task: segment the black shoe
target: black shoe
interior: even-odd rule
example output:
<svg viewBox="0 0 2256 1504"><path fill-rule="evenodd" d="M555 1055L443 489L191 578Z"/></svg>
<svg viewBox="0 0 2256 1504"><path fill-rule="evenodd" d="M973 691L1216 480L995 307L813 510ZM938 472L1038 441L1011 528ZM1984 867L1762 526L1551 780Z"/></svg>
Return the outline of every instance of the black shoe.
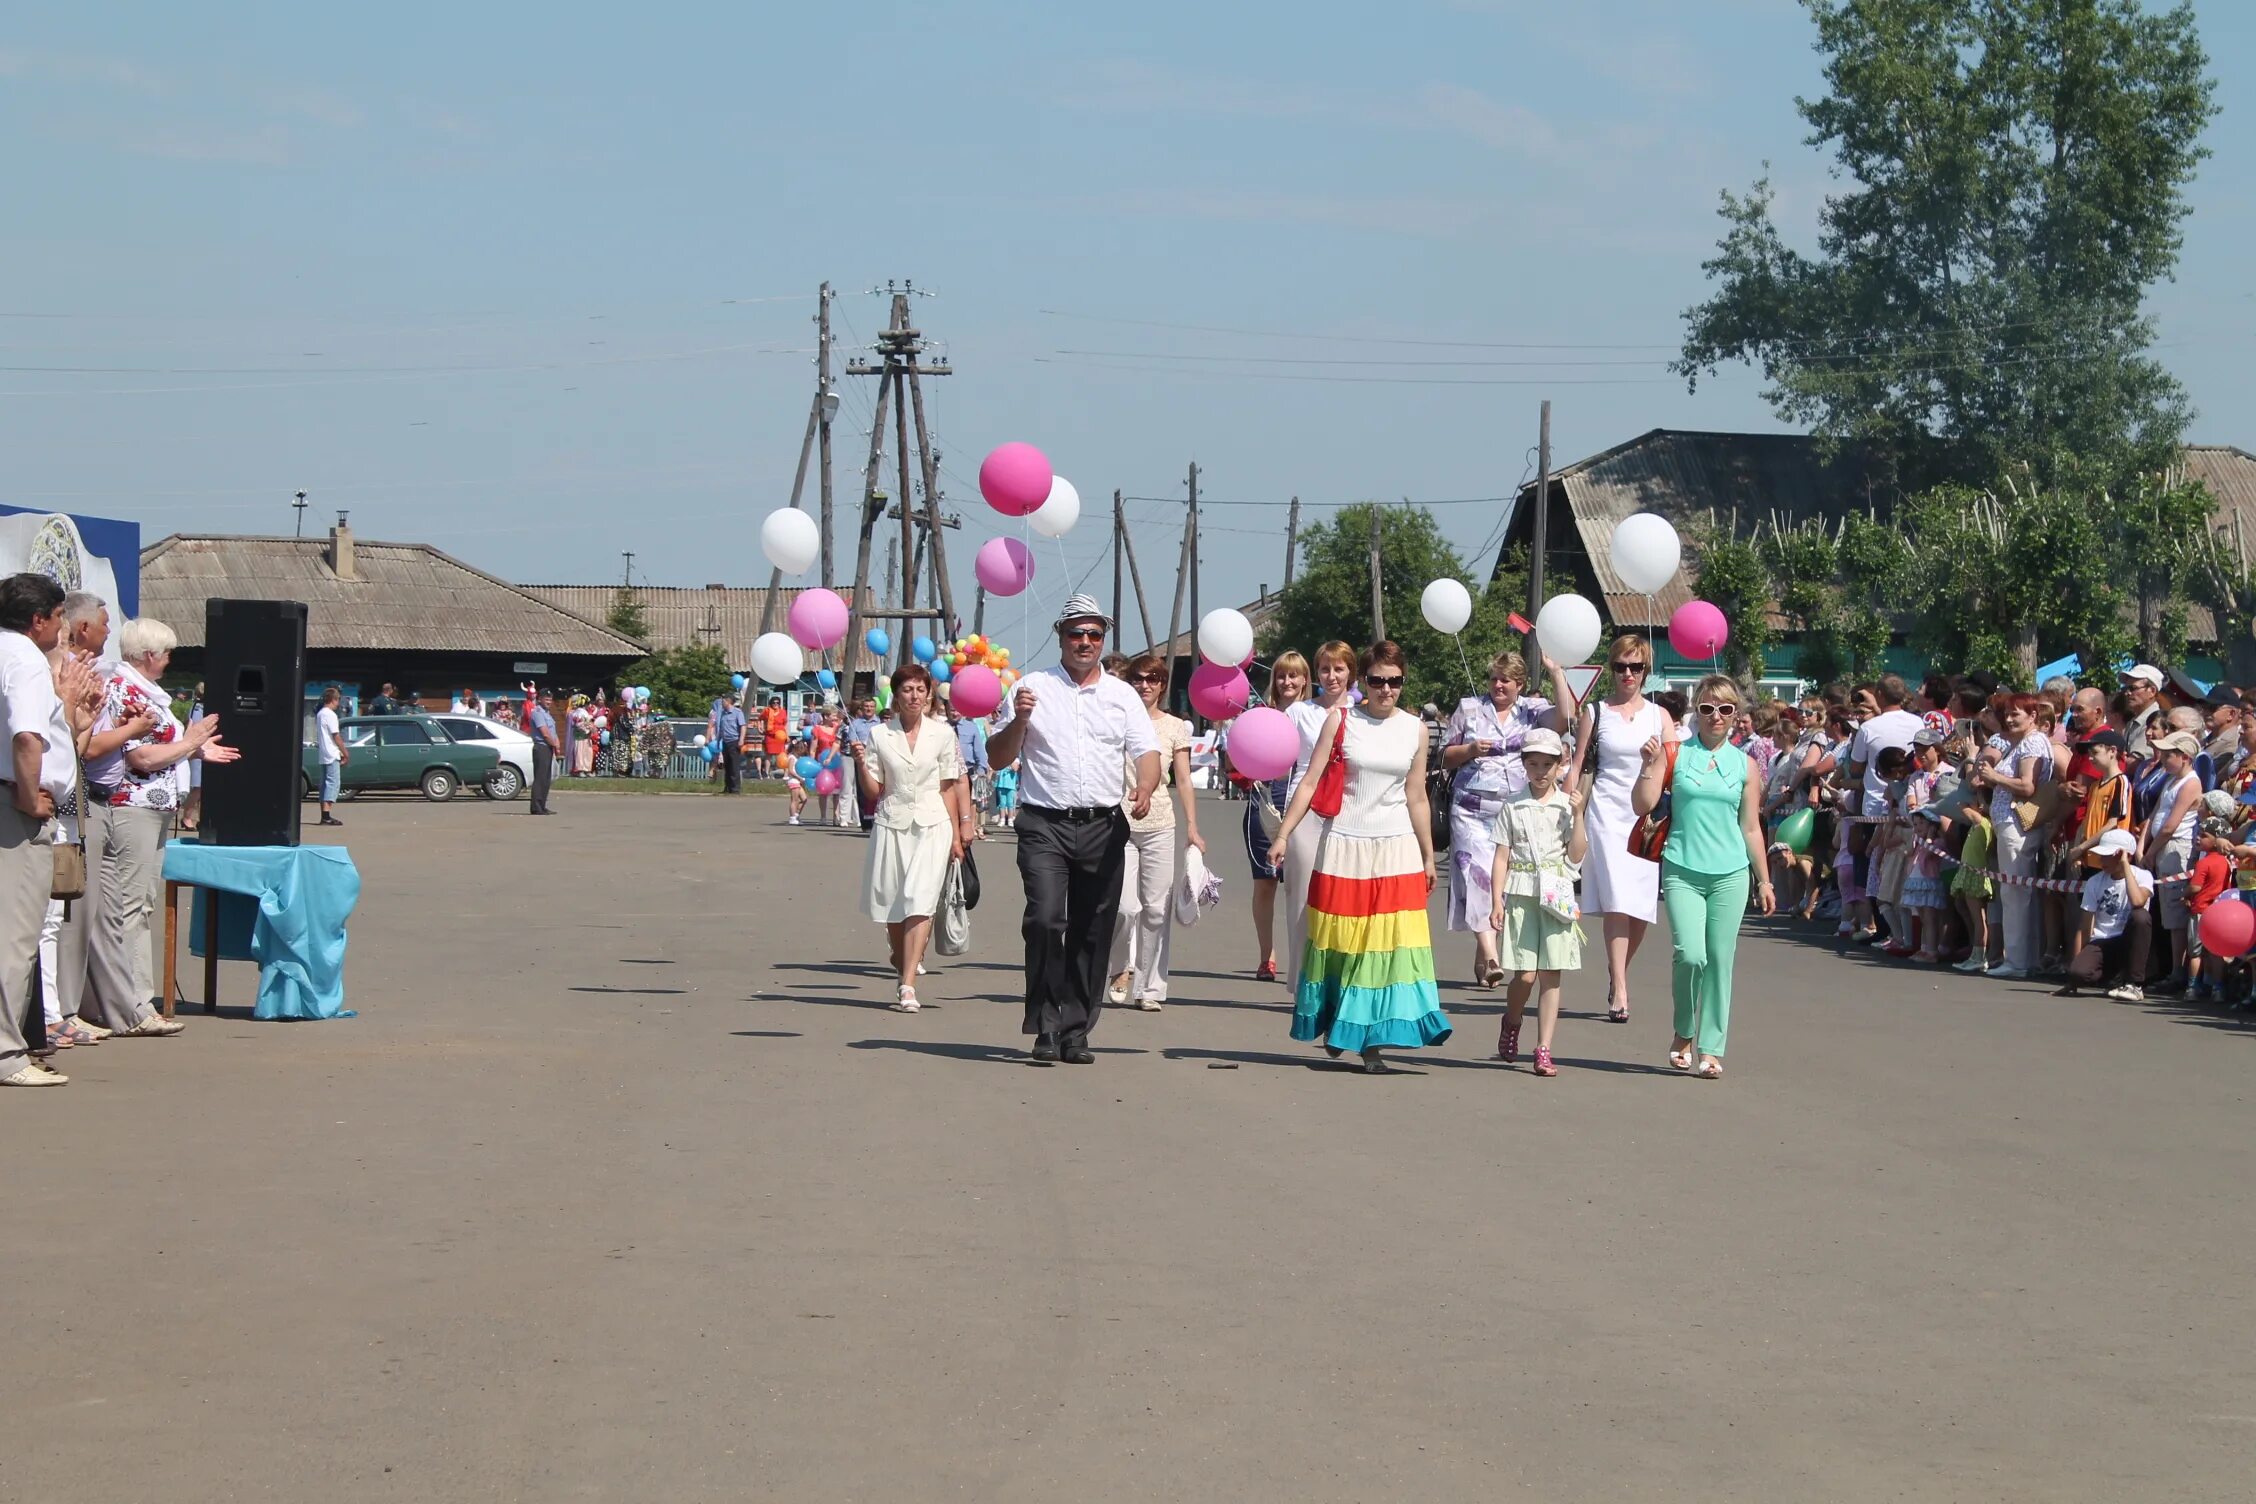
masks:
<svg viewBox="0 0 2256 1504"><path fill-rule="evenodd" d="M1066 1035L1061 1042L1060 1057L1068 1064L1085 1065L1094 1063L1096 1058L1087 1043L1085 1036L1075 1035Z"/></svg>
<svg viewBox="0 0 2256 1504"><path fill-rule="evenodd" d="M335 827L341 827L344 823L332 816L323 815L317 824L322 826Z"/></svg>
<svg viewBox="0 0 2256 1504"><path fill-rule="evenodd" d="M1059 1056L1058 1044L1053 1036L1045 1034L1037 1036L1036 1041L1029 1053L1029 1059L1031 1063L1045 1066L1057 1063Z"/></svg>

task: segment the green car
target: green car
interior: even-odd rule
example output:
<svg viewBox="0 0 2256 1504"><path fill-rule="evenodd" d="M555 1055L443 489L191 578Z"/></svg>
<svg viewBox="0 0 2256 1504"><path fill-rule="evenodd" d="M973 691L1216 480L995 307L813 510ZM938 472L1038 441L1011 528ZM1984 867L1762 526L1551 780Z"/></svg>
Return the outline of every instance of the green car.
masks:
<svg viewBox="0 0 2256 1504"><path fill-rule="evenodd" d="M503 768L499 753L491 747L455 742L435 718L418 714L343 718L339 725L350 756L342 771L341 789L346 798L362 790L419 789L429 801L444 802L466 785L491 794L505 781L512 793L518 781L515 768ZM306 798L318 797L321 781L320 750L315 741L315 717L305 718L302 775Z"/></svg>

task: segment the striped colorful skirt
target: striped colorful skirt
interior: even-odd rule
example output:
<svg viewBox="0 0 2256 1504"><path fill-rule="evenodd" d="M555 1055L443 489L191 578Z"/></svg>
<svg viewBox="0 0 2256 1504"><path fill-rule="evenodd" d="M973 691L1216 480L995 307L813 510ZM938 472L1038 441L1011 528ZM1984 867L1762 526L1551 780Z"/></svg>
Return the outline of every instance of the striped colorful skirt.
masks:
<svg viewBox="0 0 2256 1504"><path fill-rule="evenodd" d="M1306 910L1306 933L1291 1033L1294 1040L1323 1043L1347 1053L1374 1047L1407 1048L1441 1044L1452 1028L1440 1006L1427 911L1427 891L1419 843L1413 833L1361 838L1334 831L1326 833L1311 880Z"/></svg>

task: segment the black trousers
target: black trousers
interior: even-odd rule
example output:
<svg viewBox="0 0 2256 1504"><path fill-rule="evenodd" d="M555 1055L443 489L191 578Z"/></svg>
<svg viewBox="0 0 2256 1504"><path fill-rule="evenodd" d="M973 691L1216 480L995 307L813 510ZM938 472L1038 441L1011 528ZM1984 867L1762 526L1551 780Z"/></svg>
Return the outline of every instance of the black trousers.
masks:
<svg viewBox="0 0 2256 1504"><path fill-rule="evenodd" d="M1022 806L1017 825L1017 857L1025 894L1025 1011L1023 1032L1030 1035L1085 1036L1095 1026L1103 1005L1106 966L1121 896L1128 831L1127 815L1118 807L1095 819L1071 820L1038 806Z"/></svg>
<svg viewBox="0 0 2256 1504"><path fill-rule="evenodd" d="M724 742L721 749L721 757L724 768L724 792L730 794L741 793L741 751L737 744Z"/></svg>
<svg viewBox="0 0 2256 1504"><path fill-rule="evenodd" d="M2069 962L2067 974L2070 985L2078 987L2095 987L2108 975L2132 986L2143 986L2146 980L2153 925L2148 910L2138 909L2129 914L2123 935L2086 944Z"/></svg>
<svg viewBox="0 0 2256 1504"><path fill-rule="evenodd" d="M556 753L546 742L536 736L533 745L533 776L531 785L529 811L535 814L549 814L548 804Z"/></svg>

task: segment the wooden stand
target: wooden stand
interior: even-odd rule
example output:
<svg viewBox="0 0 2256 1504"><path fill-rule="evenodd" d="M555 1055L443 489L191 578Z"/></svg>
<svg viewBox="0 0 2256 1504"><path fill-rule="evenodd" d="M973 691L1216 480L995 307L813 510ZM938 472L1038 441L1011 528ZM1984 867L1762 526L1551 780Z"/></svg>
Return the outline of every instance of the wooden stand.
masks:
<svg viewBox="0 0 2256 1504"><path fill-rule="evenodd" d="M177 952L181 891L194 885L167 879L165 886L165 960L162 996L163 1017L173 1018L178 992ZM205 1013L215 1015L218 1003L219 894L215 891L208 895L203 930Z"/></svg>

